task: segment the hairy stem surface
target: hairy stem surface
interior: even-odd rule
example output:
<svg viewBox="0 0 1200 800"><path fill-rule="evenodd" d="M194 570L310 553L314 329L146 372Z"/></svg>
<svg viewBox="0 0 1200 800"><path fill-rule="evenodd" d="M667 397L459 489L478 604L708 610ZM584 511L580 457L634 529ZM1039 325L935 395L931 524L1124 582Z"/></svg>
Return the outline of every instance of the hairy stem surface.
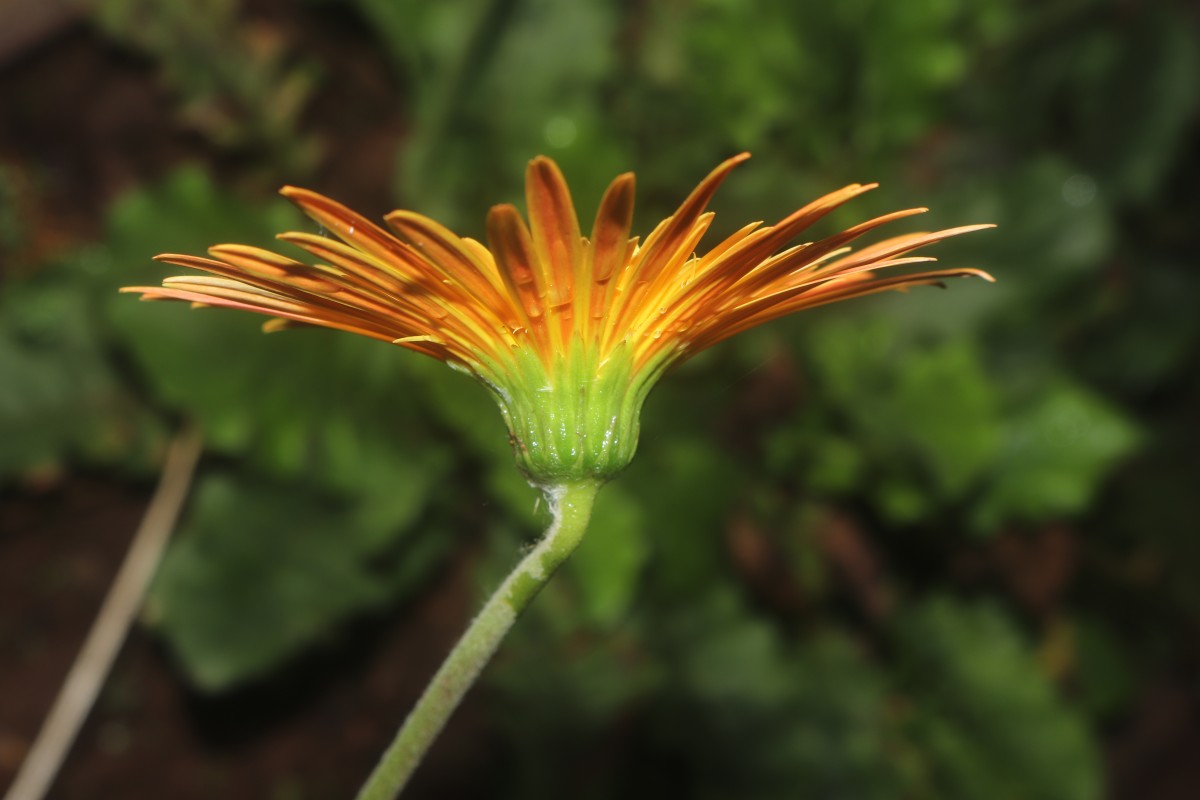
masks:
<svg viewBox="0 0 1200 800"><path fill-rule="evenodd" d="M560 484L546 489L553 521L541 540L519 563L485 604L437 672L358 795L358 800L391 800L399 794L465 694L474 683L519 615L545 584L557 568L577 547L586 529L594 500L600 484L593 481Z"/></svg>

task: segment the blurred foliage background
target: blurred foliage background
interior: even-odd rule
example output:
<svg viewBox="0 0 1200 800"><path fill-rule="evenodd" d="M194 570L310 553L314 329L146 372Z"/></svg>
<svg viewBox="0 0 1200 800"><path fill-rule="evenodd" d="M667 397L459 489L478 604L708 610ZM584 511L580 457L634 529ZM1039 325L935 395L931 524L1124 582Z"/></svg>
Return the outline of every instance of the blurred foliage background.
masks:
<svg viewBox="0 0 1200 800"><path fill-rule="evenodd" d="M1199 729L1185 721L1164 738L1144 732L1159 702L1197 713L1200 617L1200 382L1197 12L1186 0L845 0L841 2L459 0L99 1L61 34L152 88L151 99L62 109L52 50L8 62L0 102L0 478L6 503L89 474L149 487L170 433L188 423L203 429L207 454L184 519L147 602L144 620L183 692L253 705L254 691L313 666L312 653L361 648L362 620L406 619L457 563L472 579L455 586L469 609L546 522L513 466L501 420L482 388L438 363L379 343L319 330L260 336L256 318L135 302L115 288L161 280L155 252L200 252L213 242L269 243L274 232L312 227L272 192L283 183L307 184L372 215L407 206L478 238L489 204L519 199L526 160L543 152L560 162L586 220L614 174L637 171L640 231L668 212L719 159L746 148L754 153L716 198L718 231L776 218L849 181L881 181L882 187L836 215L826 231L899 207L930 206L922 228L995 221L1000 228L940 247L944 263L986 268L999 278L821 309L750 332L696 358L667 378L649 399L635 465L602 493L589 539L518 627L442 748L470 755L471 771L432 763L413 797L1028 798L1171 797L1170 770L1196 768L1169 755ZM405 682L387 715L360 697L347 718L379 716L333 788L311 775L302 757L272 764L278 780L246 797L347 797L429 675L392 666ZM435 663L466 619L452 614L424 662ZM234 773L203 784L230 798L245 788ZM153 766L130 762L131 786Z"/></svg>

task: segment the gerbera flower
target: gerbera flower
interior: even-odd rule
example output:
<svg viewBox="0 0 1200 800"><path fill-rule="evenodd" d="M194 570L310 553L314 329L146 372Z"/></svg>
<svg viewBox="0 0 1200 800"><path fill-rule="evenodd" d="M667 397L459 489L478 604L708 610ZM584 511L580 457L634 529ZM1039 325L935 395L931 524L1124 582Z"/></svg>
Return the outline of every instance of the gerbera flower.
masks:
<svg viewBox="0 0 1200 800"><path fill-rule="evenodd" d="M533 482L545 487L569 480L608 479L628 464L636 447L640 410L647 393L666 369L737 333L796 311L859 296L966 276L993 279L981 270L959 269L880 275L880 270L936 260L912 252L945 238L993 226L979 225L895 236L853 252L848 244L887 223L926 211L917 207L880 216L823 239L787 246L815 222L876 184L852 184L812 202L773 225L750 223L702 254L697 249L714 216L704 210L719 184L748 153L724 161L643 241L630 235L634 198L634 174L617 176L605 192L589 236L583 237L564 177L551 159L538 156L529 165L526 178L527 225L513 204L493 206L487 218L487 245L456 235L432 220L407 210L387 214L387 231L332 200L307 190L287 186L281 192L335 237L293 231L277 237L316 258L312 264L254 247L224 243L210 249L211 258L166 253L157 259L211 274L167 278L161 287L127 287L147 299L170 299L253 311L273 317L263 328L271 331L298 323L335 328L373 337L438 358L475 376L495 394L507 423L519 466Z"/></svg>
<svg viewBox="0 0 1200 800"><path fill-rule="evenodd" d="M923 212L919 207L877 217L826 238L788 246L814 222L875 185L850 185L806 205L771 227L752 222L702 254L696 249L714 218L705 208L724 176L749 156L743 154L723 162L643 241L630 237L635 179L628 173L613 180L601 202L589 237L583 238L565 181L552 160L536 157L527 170L528 226L513 205L495 205L487 218L487 245L458 236L423 215L398 210L386 216L389 232L320 194L289 187L282 192L335 237L293 232L278 237L316 258L313 264L244 245L217 245L204 257L168 254L157 259L211 274L168 278L161 287L128 287L148 299L168 299L248 310L271 316L267 331L301 323L347 330L425 353L473 375L493 391L507 422L518 464L532 482L544 488L554 518L548 530L484 605L423 694L360 793L361 798L393 797L401 788L523 608L579 543L600 485L628 464L636 448L640 410L649 391L667 368L736 333L798 310L849 298L964 276L991 277L971 268L878 275L884 269L935 260L912 252L942 239L991 226L979 225L897 236L852 252L849 243L891 221Z"/></svg>

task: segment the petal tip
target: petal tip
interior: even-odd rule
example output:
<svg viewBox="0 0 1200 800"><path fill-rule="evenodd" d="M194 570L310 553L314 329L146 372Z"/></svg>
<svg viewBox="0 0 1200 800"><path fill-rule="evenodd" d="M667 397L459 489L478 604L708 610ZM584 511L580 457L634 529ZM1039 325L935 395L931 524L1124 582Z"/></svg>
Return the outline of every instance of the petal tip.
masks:
<svg viewBox="0 0 1200 800"><path fill-rule="evenodd" d="M489 221L493 218L508 217L513 215L520 216L519 212L515 205L511 203L500 203L490 207L487 217Z"/></svg>

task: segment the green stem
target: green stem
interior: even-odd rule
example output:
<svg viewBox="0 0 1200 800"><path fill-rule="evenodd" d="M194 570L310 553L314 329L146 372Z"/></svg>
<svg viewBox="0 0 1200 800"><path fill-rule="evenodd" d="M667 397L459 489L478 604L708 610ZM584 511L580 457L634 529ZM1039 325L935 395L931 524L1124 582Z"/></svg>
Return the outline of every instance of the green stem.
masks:
<svg viewBox="0 0 1200 800"><path fill-rule="evenodd" d="M358 795L358 800L391 800L400 793L468 689L472 686L519 615L581 541L589 520L593 503L600 484L595 480L551 486L545 490L554 519L542 539L521 561L486 603L439 669Z"/></svg>

